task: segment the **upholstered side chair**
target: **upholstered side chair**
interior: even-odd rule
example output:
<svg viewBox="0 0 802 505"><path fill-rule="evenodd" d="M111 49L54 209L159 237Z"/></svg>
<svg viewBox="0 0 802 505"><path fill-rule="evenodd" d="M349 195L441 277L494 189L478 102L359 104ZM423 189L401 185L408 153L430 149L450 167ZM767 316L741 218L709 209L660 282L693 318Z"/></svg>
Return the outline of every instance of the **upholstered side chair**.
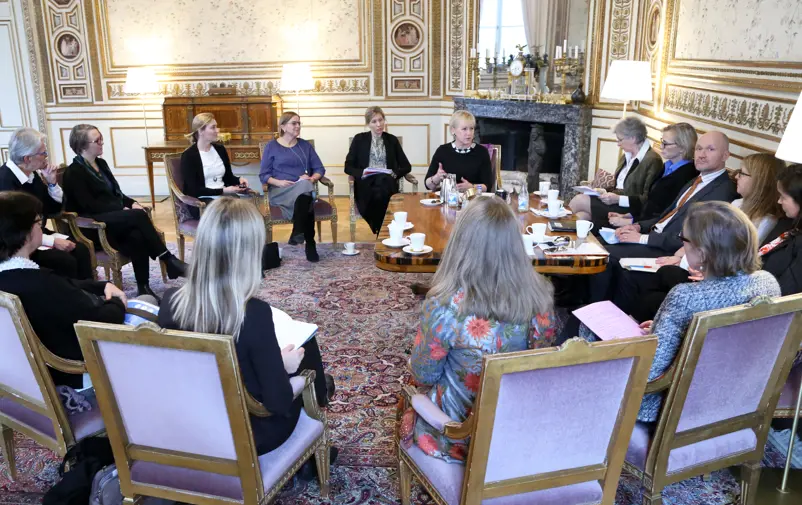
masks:
<svg viewBox="0 0 802 505"><path fill-rule="evenodd" d="M349 189L349 211L350 233L350 240L355 243L356 239L356 227L358 219L361 217L355 201L355 189L354 191L355 182L353 177L349 175L348 177ZM412 184L412 193L418 193L418 180L410 173L398 179L398 193L404 193L404 179ZM354 137L349 137L348 143L349 149ZM400 135L398 138L400 144L403 146L403 139Z"/></svg>
<svg viewBox="0 0 802 505"><path fill-rule="evenodd" d="M57 230L61 233L68 234L85 245L89 249L93 268L93 277L97 280L96 267L104 268L105 279L111 281L118 289L123 289L121 268L132 261L113 247L108 241L106 233L106 224L87 217L82 217L73 212L62 212L55 220ZM63 174L66 169L66 165L62 164L59 168L57 175L59 185L62 184ZM167 274L165 264L159 261L163 281L167 283ZM142 205L149 218L153 221L152 208ZM160 236L162 241L166 243L164 233L156 227L154 222L154 227ZM96 247L96 241L101 247Z"/></svg>
<svg viewBox="0 0 802 505"><path fill-rule="evenodd" d="M181 154L166 154L164 160L173 212L177 244L180 260L184 262L185 252L185 236L196 237L199 220L192 215L190 208L198 209L199 216L201 216L207 204L200 199L183 194L183 176L180 165Z"/></svg>
<svg viewBox="0 0 802 505"><path fill-rule="evenodd" d="M575 337L559 347L484 356L479 387L472 412L464 423L453 422L428 396L407 390L408 402L419 416L448 437L455 439L470 437L469 453L465 465L451 464L427 455L413 443L409 448L399 442L399 470L402 504L409 505L411 478L414 474L437 504L478 505L492 499L492 503L584 505L591 504L613 504L626 448L642 398L656 347L656 337L648 336L589 344Z"/></svg>
<svg viewBox="0 0 802 505"><path fill-rule="evenodd" d="M67 373L81 374L86 371L83 362L60 358L45 348L33 330L17 296L0 291L0 433L2 437L2 453L8 465L11 478L15 480L17 473L14 452L13 431L21 433L62 456L77 442L87 437L104 431L104 424L97 403L90 397L91 410L69 416L64 409L49 371L48 367Z"/></svg>
<svg viewBox="0 0 802 505"><path fill-rule="evenodd" d="M140 497L148 496L194 504L259 504L271 502L304 462L314 455L316 461L322 496L328 496L329 446L325 413L318 407L313 387L314 371L291 379L296 396L303 395L304 408L294 432L282 447L257 457L249 415L270 416L269 412L244 389L238 364L234 340L231 336L164 330L149 322L136 327L82 321L76 324L76 330L106 425L120 480L124 503L137 503Z"/></svg>
<svg viewBox="0 0 802 505"><path fill-rule="evenodd" d="M501 155L501 146L494 144L480 144L488 150L490 156L491 166L493 174L494 187L488 188L488 192L493 192L497 188L502 188Z"/></svg>
<svg viewBox="0 0 802 505"><path fill-rule="evenodd" d="M318 242L322 242L322 222L327 221L331 222L332 241L335 246L337 243L337 227L338 217L334 194L334 183L327 177L323 176L319 181L315 183L315 192L314 211L318 234ZM292 221L284 219L279 208L270 206L268 190L268 185L263 183L263 199L258 206L265 220L267 242L272 242L272 230L274 226L284 224L292 224ZM328 197L326 201L320 197L319 187L318 183L322 183L328 189ZM260 152L260 162L267 142L260 142L259 148ZM315 144L314 139L304 139L312 144L313 148Z"/></svg>
<svg viewBox="0 0 802 505"><path fill-rule="evenodd" d="M644 503L654 505L662 504L661 489L670 484L732 466L740 465L742 484L741 503L750 505L754 503L769 426L777 404L781 388L787 377L802 336L802 294L775 299L759 298L750 304L695 314L675 361L666 373L647 385L647 393L662 392L665 398L656 427L637 423L627 450L625 469L642 479Z"/></svg>

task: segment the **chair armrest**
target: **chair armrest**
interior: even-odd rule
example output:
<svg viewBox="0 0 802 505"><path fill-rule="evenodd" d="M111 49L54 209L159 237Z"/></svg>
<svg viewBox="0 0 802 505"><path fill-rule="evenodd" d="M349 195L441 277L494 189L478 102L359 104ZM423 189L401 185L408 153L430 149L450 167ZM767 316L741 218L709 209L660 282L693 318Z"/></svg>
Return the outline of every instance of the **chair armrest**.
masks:
<svg viewBox="0 0 802 505"><path fill-rule="evenodd" d="M105 223L98 222L90 218L75 216L75 223L78 228L87 229L105 230L106 226Z"/></svg>
<svg viewBox="0 0 802 505"><path fill-rule="evenodd" d="M307 382L307 378L303 376L295 376L290 378L290 383L293 393L293 397L296 398L301 394L306 386Z"/></svg>
<svg viewBox="0 0 802 505"><path fill-rule="evenodd" d="M328 188L329 194L333 194L332 193L334 189L334 183L328 178L324 176L322 176L319 180L319 182L323 184Z"/></svg>
<svg viewBox="0 0 802 505"><path fill-rule="evenodd" d="M411 397L411 405L415 412L419 415L429 424L443 434L446 424L455 422L445 413L427 396L418 393Z"/></svg>
<svg viewBox="0 0 802 505"><path fill-rule="evenodd" d="M418 180L410 173L409 173L404 176L404 179L411 183L413 187L413 193L417 193L418 191Z"/></svg>
<svg viewBox="0 0 802 505"><path fill-rule="evenodd" d="M654 380L647 382L644 394L654 393L668 389L671 385L674 378L676 366L672 363L668 370Z"/></svg>
<svg viewBox="0 0 802 505"><path fill-rule="evenodd" d="M41 343L39 345L39 350L46 365L61 372L73 374L80 374L88 372L83 361L62 358L54 354Z"/></svg>
<svg viewBox="0 0 802 505"><path fill-rule="evenodd" d="M304 409L308 415L312 418L322 422L327 427L326 413L320 408L315 392L314 381L316 374L314 370L303 370L299 375L305 379L304 387L302 392L303 398Z"/></svg>
<svg viewBox="0 0 802 505"><path fill-rule="evenodd" d="M242 387L248 413L257 417L268 417L272 414L259 402L246 390L243 383Z"/></svg>
<svg viewBox="0 0 802 505"><path fill-rule="evenodd" d="M200 209L205 209L206 203L201 200L197 198L182 194L176 193L176 197L184 204Z"/></svg>

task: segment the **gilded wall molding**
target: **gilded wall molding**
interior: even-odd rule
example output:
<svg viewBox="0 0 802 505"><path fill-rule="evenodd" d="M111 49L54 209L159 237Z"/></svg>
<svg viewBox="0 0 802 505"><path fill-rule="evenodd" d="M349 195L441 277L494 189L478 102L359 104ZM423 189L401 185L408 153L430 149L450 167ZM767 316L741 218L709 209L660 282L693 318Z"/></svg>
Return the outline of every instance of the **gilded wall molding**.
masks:
<svg viewBox="0 0 802 505"><path fill-rule="evenodd" d="M449 68L448 93L461 94L464 89L464 64L465 42L465 0L454 0L447 2L449 8L448 12L449 28L449 43L448 54Z"/></svg>
<svg viewBox="0 0 802 505"><path fill-rule="evenodd" d="M243 96L266 96L279 94L279 79L273 80L235 80L223 82L212 82L204 80L175 82L160 82L160 94L167 96L208 96L210 89L222 85L235 88L235 94ZM333 78L315 79L315 89L307 91L302 91L301 94L370 94L370 78L366 76L361 78ZM129 99L137 96L124 93L123 88L124 82L107 81L107 93L110 99Z"/></svg>
<svg viewBox="0 0 802 505"><path fill-rule="evenodd" d="M612 17L610 41L610 60L628 59L630 46L631 19L633 15L632 4L632 0L613 0L612 7Z"/></svg>
<svg viewBox="0 0 802 505"><path fill-rule="evenodd" d="M443 58L442 55L442 11L443 9L442 0L430 0L430 4L431 16L429 41L430 47L430 88L432 96L442 96L442 77L441 70Z"/></svg>
<svg viewBox="0 0 802 505"><path fill-rule="evenodd" d="M35 27L39 25L32 23L32 18L31 13L32 9L31 2L35 0L22 0L20 3L22 8L23 22L28 54L28 62L30 70L30 76L32 84L37 118L37 126L40 132L46 132L45 109L45 97L43 97L43 89L45 89L43 81L43 77L40 73L41 68L39 54L39 47L37 43L37 32ZM49 76L45 73L44 80L49 82Z"/></svg>

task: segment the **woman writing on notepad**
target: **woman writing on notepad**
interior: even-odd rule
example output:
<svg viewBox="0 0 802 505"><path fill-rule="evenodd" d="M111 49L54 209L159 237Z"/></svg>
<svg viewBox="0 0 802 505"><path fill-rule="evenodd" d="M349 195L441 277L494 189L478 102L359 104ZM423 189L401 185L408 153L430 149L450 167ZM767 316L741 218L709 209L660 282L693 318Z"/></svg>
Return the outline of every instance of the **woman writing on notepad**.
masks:
<svg viewBox="0 0 802 505"><path fill-rule="evenodd" d="M315 370L315 390L319 404L326 406L333 390L333 381L324 374L319 348L314 337L297 350L291 346L279 349L271 307L268 303L256 298L261 282L261 258L265 237L264 219L251 202L224 196L211 204L201 218L186 282L182 287L167 290L158 316L161 327L198 332L233 335L243 381L248 392L272 414L268 417L250 417L258 455L264 454L281 446L292 434L302 410L302 399L294 396L289 378L304 369Z"/></svg>
<svg viewBox="0 0 802 505"><path fill-rule="evenodd" d="M661 305L653 321L646 321L640 325L645 333L657 334L658 344L648 380L654 380L665 372L670 366L678 352L686 331L695 313L729 307L745 303L760 295L780 296L780 288L776 279L769 273L760 269L757 232L755 227L743 211L725 202L712 201L693 204L685 220L681 237L684 243L689 266L701 273L702 280L678 285L671 290ZM653 422L657 420L662 400L662 394L649 394L644 397L637 420L644 422ZM583 324L579 329L582 337L592 339L592 334Z"/></svg>

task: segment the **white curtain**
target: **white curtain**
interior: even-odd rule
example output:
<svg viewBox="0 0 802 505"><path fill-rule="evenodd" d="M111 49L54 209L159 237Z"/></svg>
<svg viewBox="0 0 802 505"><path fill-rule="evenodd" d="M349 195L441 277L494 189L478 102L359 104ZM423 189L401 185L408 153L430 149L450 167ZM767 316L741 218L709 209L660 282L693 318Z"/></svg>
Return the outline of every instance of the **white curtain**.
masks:
<svg viewBox="0 0 802 505"><path fill-rule="evenodd" d="M554 48L547 47L547 43L551 29L549 21L550 4L555 0L521 0L525 32L528 46L527 51L533 55L537 49L541 54Z"/></svg>

